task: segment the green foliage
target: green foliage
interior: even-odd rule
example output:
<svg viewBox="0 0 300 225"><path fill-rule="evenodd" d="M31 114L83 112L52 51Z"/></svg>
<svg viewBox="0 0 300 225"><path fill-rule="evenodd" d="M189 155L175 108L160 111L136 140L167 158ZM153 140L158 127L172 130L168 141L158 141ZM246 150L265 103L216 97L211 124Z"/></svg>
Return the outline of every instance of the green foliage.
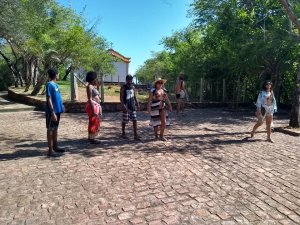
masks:
<svg viewBox="0 0 300 225"><path fill-rule="evenodd" d="M299 38L294 33L294 29L289 22L277 0L262 1L258 0L195 0L191 6L190 14L194 19L192 24L180 31L175 32L172 36L163 38L162 43L164 47L163 51L155 54L140 67L137 74L140 81L151 80L158 74L173 80L183 71L189 86L200 83L200 77L212 83L220 82L225 77L227 85L227 97L235 101L242 84L246 80L246 92L249 101L254 101L262 80L270 79L274 82L275 96L285 103L289 103L292 89L291 81L295 80L296 72L294 67L298 65L299 53ZM300 3L296 1L291 1L296 12L300 13Z"/></svg>
<svg viewBox="0 0 300 225"><path fill-rule="evenodd" d="M12 85L13 83L12 77L10 76L10 72L7 66L4 62L0 60L0 91L6 90L8 86Z"/></svg>
<svg viewBox="0 0 300 225"><path fill-rule="evenodd" d="M20 81L25 80L26 85L34 84L33 77L28 68L37 67L39 76L38 81L35 87L35 92L42 87L45 80L47 70L53 66L60 67L62 71L70 68L74 69L81 68L88 70L94 69L101 73L106 73L111 72L112 68L110 55L106 51L108 47L106 40L95 33L93 28L89 28L82 14L78 14L71 8L67 8L60 5L54 0L16 0L8 1L2 0L0 3L1 10L0 15L4 19L0 21L0 45L5 46L9 46L12 50L5 56L19 69L22 76L18 78Z"/></svg>

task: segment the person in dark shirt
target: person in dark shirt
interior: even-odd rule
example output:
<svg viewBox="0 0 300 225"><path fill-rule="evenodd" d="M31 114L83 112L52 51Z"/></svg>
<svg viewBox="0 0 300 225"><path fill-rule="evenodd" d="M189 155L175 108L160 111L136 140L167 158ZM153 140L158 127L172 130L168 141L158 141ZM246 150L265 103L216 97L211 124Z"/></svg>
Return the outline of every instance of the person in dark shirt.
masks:
<svg viewBox="0 0 300 225"><path fill-rule="evenodd" d="M64 150L58 147L57 138L57 133L60 120L61 112L62 114L64 112L64 108L61 95L59 89L59 88L56 82L58 74L57 70L54 68L48 70L48 73L49 79L46 85L46 118L47 138L49 150L47 155L50 157L54 157L58 156L56 152L64 152Z"/></svg>
<svg viewBox="0 0 300 225"><path fill-rule="evenodd" d="M134 139L136 140L140 140L140 138L137 133L137 121L136 112L140 107L138 100L137 100L135 92L134 87L132 84L133 77L131 75L127 75L126 78L126 83L121 87L120 94L120 98L122 109L123 114L122 127L122 136L123 138L127 138L125 131L126 124L130 121L129 120L133 121Z"/></svg>

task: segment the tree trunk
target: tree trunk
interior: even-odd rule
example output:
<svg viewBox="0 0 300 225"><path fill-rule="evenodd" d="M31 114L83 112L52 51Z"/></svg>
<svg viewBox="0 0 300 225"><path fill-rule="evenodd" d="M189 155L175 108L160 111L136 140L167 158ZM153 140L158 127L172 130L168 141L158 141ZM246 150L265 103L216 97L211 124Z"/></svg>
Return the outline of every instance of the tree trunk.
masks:
<svg viewBox="0 0 300 225"><path fill-rule="evenodd" d="M47 74L44 72L42 75L41 73L34 88L32 92L31 91L31 96L35 96L39 93L42 88L43 84L45 84L45 83L47 79Z"/></svg>
<svg viewBox="0 0 300 225"><path fill-rule="evenodd" d="M292 21L294 23L298 31L298 32L300 36L300 22L297 17L293 10L292 10L288 1L289 0L278 0L281 5L282 5L286 12L291 22Z"/></svg>
<svg viewBox="0 0 300 225"><path fill-rule="evenodd" d="M300 105L299 100L300 102L300 64L299 67L299 71L298 69L297 79L295 87L294 95L292 105L291 115L289 125L292 127L298 128L299 127L300 113L300 108L299 110ZM298 35L300 38L300 22L297 17L292 8L291 8L289 3L288 0L278 0L279 2L283 7L291 22L292 21L296 27L298 31Z"/></svg>
<svg viewBox="0 0 300 225"><path fill-rule="evenodd" d="M24 87L24 82L20 73L17 74L18 82L19 82L21 87Z"/></svg>
<svg viewBox="0 0 300 225"><path fill-rule="evenodd" d="M19 71L18 66L19 61L23 59L22 57L18 57L18 56L14 48L14 44L10 41L12 40L7 40L7 41L9 44L14 57L15 57L15 59L14 63L11 63L12 67L14 68L15 74L17 81L23 88L24 84L21 72Z"/></svg>
<svg viewBox="0 0 300 225"><path fill-rule="evenodd" d="M62 81L66 81L68 76L72 70L72 66L73 65L69 66L65 72L65 74L63 78L62 77Z"/></svg>
<svg viewBox="0 0 300 225"><path fill-rule="evenodd" d="M8 67L12 73L14 80L14 84L16 88L19 86L17 75L17 71L16 73L15 69L10 61L10 59L4 55L4 54L0 49L0 54L5 61Z"/></svg>
<svg viewBox="0 0 300 225"><path fill-rule="evenodd" d="M32 84L34 88L37 82L37 74L38 70L37 72L38 68L38 61L37 59L34 63L33 77Z"/></svg>
<svg viewBox="0 0 300 225"><path fill-rule="evenodd" d="M25 91L23 92L27 92L29 89L32 83L32 62L33 64L32 60L26 60L25 58L24 63L24 71L25 75L24 73L25 81Z"/></svg>
<svg viewBox="0 0 300 225"><path fill-rule="evenodd" d="M291 113L289 125L290 126L294 128L299 128L300 126L300 64L299 67L298 72L297 79L295 87L295 90L293 95L293 99Z"/></svg>
<svg viewBox="0 0 300 225"><path fill-rule="evenodd" d="M273 91L278 105L279 102L280 104L281 86L282 82L280 70L281 63L277 61L278 62L274 61L276 62L273 62L270 69L271 73L271 79L273 83Z"/></svg>

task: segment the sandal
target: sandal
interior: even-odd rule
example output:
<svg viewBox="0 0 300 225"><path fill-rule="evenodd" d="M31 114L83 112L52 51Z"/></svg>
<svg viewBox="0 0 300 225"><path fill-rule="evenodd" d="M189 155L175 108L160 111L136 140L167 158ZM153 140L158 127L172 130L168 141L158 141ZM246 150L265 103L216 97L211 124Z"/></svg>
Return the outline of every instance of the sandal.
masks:
<svg viewBox="0 0 300 225"><path fill-rule="evenodd" d="M120 136L124 139L128 139L128 138L126 134L123 134Z"/></svg>
<svg viewBox="0 0 300 225"><path fill-rule="evenodd" d="M275 143L274 142L271 138L268 138L267 141L271 143Z"/></svg>
<svg viewBox="0 0 300 225"><path fill-rule="evenodd" d="M250 137L251 138L255 137L254 136L254 132L252 130Z"/></svg>
<svg viewBox="0 0 300 225"><path fill-rule="evenodd" d="M160 140L163 141L169 141L164 137L160 137Z"/></svg>

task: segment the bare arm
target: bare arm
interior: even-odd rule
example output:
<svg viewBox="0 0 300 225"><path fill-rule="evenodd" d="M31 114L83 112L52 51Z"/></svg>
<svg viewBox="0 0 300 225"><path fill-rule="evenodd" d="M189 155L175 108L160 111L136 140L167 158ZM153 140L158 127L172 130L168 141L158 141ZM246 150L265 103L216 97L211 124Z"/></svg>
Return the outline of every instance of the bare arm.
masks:
<svg viewBox="0 0 300 225"><path fill-rule="evenodd" d="M185 83L184 81L183 84L182 88L184 91L186 95L187 97L188 95L188 94Z"/></svg>
<svg viewBox="0 0 300 225"><path fill-rule="evenodd" d="M48 85L46 86L47 90L46 97L47 103L51 113L51 119L56 122L57 121L57 117L54 111L54 109L51 96L50 92L51 93L49 88L50 88Z"/></svg>
<svg viewBox="0 0 300 225"><path fill-rule="evenodd" d="M153 96L152 92L149 92L148 103L147 109L150 114L151 111L151 105L153 97Z"/></svg>
<svg viewBox="0 0 300 225"><path fill-rule="evenodd" d="M95 116L95 114L93 104L92 91L93 87L90 85L88 85L86 89L87 93L87 97L92 111Z"/></svg>
<svg viewBox="0 0 300 225"><path fill-rule="evenodd" d="M120 90L120 100L123 111L127 111L127 108L124 102L124 86L122 86Z"/></svg>
<svg viewBox="0 0 300 225"><path fill-rule="evenodd" d="M166 99L165 97L167 103L169 106L169 110L172 111L172 105L169 99L167 94L164 95L166 95Z"/></svg>
<svg viewBox="0 0 300 225"><path fill-rule="evenodd" d="M136 96L137 94L136 90L134 88L134 99L136 104L138 108L139 111L140 105Z"/></svg>
<svg viewBox="0 0 300 225"><path fill-rule="evenodd" d="M51 114L51 119L56 122L57 121L57 117L54 111L53 105L52 101L51 96L47 96L47 103L49 107Z"/></svg>

